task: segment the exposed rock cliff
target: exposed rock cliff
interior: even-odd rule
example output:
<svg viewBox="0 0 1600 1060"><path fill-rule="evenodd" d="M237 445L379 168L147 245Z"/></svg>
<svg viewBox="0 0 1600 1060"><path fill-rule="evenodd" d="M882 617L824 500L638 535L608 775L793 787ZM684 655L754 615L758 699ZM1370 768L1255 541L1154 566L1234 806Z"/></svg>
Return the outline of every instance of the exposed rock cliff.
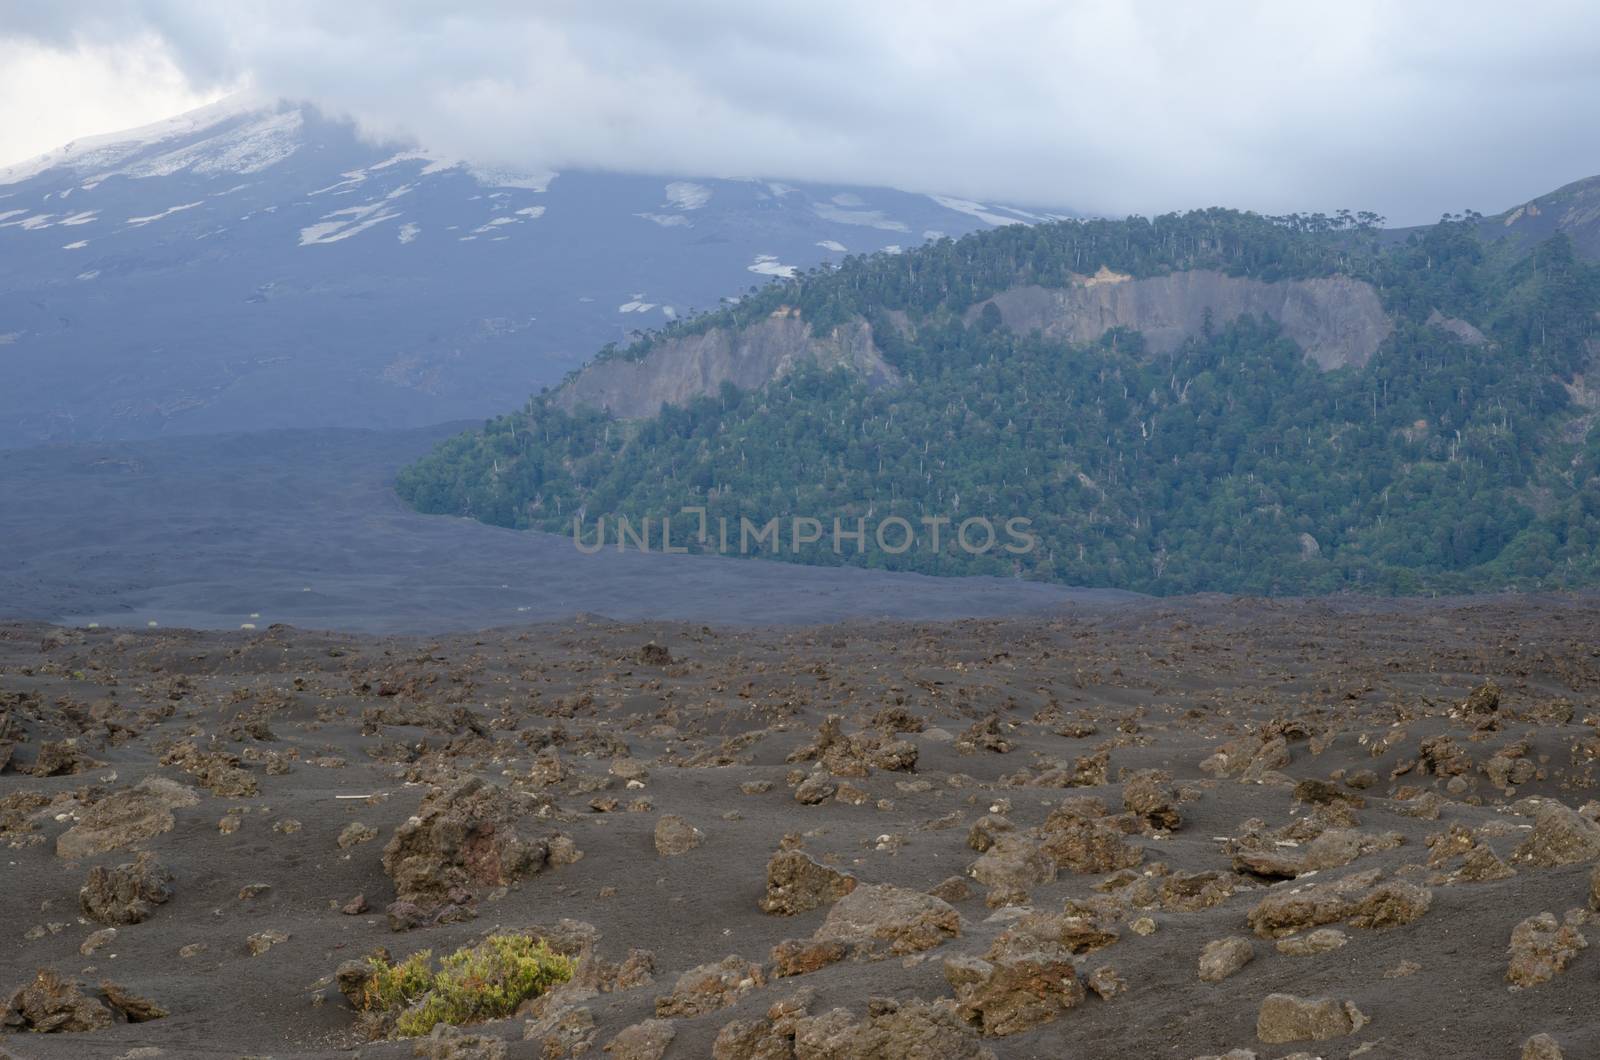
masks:
<svg viewBox="0 0 1600 1060"><path fill-rule="evenodd" d="M735 332L716 327L703 334L673 339L657 344L638 362L617 358L592 363L564 385L555 400L567 410L583 404L604 409L623 419L653 416L663 403L682 404L698 396L716 394L724 381L742 389L755 389L787 374L807 359L825 367L846 366L877 384L899 382L898 372L884 361L874 345L871 329L863 320L840 326L817 338L795 309L785 309L750 327Z"/></svg>
<svg viewBox="0 0 1600 1060"><path fill-rule="evenodd" d="M1021 334L1039 330L1049 337L1076 344L1091 343L1116 326L1142 331L1151 351L1166 353L1201 331L1208 311L1217 327L1245 313L1273 318L1323 369L1365 364L1393 328L1373 287L1347 276L1268 282L1197 270L1141 280L1103 270L1064 289L1025 286L1007 290L967 311L970 321L991 301L1007 325ZM803 361L850 368L874 384L897 384L900 376L879 354L869 325L857 319L818 338L795 309L785 307L754 326L735 331L723 328L660 342L638 361L616 358L593 362L557 391L556 403L568 409L587 404L626 419L653 416L663 403L680 405L698 396L715 394L724 381L742 389L756 389L787 374ZM909 334L915 327L907 320L900 324Z"/></svg>
<svg viewBox="0 0 1600 1060"><path fill-rule="evenodd" d="M1021 334L1035 331L1073 343L1093 342L1113 328L1124 327L1142 332L1151 351L1167 353L1201 331L1208 310L1217 327L1246 313L1271 318L1324 369L1365 364L1393 328L1376 292L1368 283L1341 276L1273 282L1231 276L1201 269L1139 280L1104 270L1069 287L1054 289L1032 286L1013 288L991 298L1006 325ZM974 316L982 310L982 303L969 312Z"/></svg>

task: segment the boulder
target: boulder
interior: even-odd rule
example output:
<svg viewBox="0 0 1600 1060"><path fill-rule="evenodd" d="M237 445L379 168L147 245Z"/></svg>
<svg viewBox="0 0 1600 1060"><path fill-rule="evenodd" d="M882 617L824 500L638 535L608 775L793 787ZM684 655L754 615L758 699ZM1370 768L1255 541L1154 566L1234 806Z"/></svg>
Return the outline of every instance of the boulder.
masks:
<svg viewBox="0 0 1600 1060"><path fill-rule="evenodd" d="M1235 871L1270 880L1279 879L1292 879L1311 870L1303 853L1296 850L1285 850L1274 847L1252 847L1239 848L1232 855L1232 866Z"/></svg>
<svg viewBox="0 0 1600 1060"><path fill-rule="evenodd" d="M543 868L548 860L548 842L523 835L519 824L537 811L533 797L473 777L446 788L435 788L422 802L416 814L398 827L383 852L382 865L395 884L396 900L388 909L391 929L399 930L425 924L465 919L475 915L476 898L482 890L505 885Z"/></svg>
<svg viewBox="0 0 1600 1060"><path fill-rule="evenodd" d="M142 997L111 981L103 980L98 984L109 1006L129 1023L140 1023L165 1018L170 1014L167 1010L149 999Z"/></svg>
<svg viewBox="0 0 1600 1060"><path fill-rule="evenodd" d="M992 943L991 955L1013 949L1027 950L1039 948L1041 944L1060 946L1075 955L1091 953L1111 945L1119 940L1120 932L1113 926L1114 913L1106 910L1095 910L1078 903L1069 902L1066 911L1059 913L1023 912Z"/></svg>
<svg viewBox="0 0 1600 1060"><path fill-rule="evenodd" d="M1559 922L1551 912L1544 912L1525 919L1513 928L1508 949L1509 962L1505 979L1514 985L1525 988L1548 982L1565 970L1567 966L1588 943L1585 937L1573 926Z"/></svg>
<svg viewBox="0 0 1600 1060"><path fill-rule="evenodd" d="M68 859L81 859L124 848L171 830L176 825L172 810L198 805L198 795L191 789L161 777L149 777L134 787L110 794L89 807L72 827L57 838L55 850L58 856Z"/></svg>
<svg viewBox="0 0 1600 1060"><path fill-rule="evenodd" d="M1385 929L1412 923L1427 913L1432 903L1432 892L1426 888L1400 880L1390 880L1379 884L1360 897L1355 903L1349 922L1355 926L1370 929Z"/></svg>
<svg viewBox="0 0 1600 1060"><path fill-rule="evenodd" d="M770 955L774 965L773 977L782 978L810 973L845 959L849 951L845 944L837 941L786 940L774 946Z"/></svg>
<svg viewBox="0 0 1600 1060"><path fill-rule="evenodd" d="M745 994L766 982L760 966L731 955L718 962L701 965L685 972L679 977L671 994L658 998L655 1003L656 1016L663 1018L696 1016L732 1005Z"/></svg>
<svg viewBox="0 0 1600 1060"><path fill-rule="evenodd" d="M971 957L949 958L944 963L945 977L955 991L960 1016L977 1026L983 1035L997 1037L1018 1033L1052 1022L1085 998L1085 988L1078 979L1071 957L1063 947L1042 946L1030 950L1005 952L986 959Z"/></svg>
<svg viewBox="0 0 1600 1060"><path fill-rule="evenodd" d="M839 787L823 773L817 773L809 776L798 785L794 792L794 800L804 805L816 805L832 797Z"/></svg>
<svg viewBox="0 0 1600 1060"><path fill-rule="evenodd" d="M1533 830L1513 852L1513 860L1539 867L1556 867L1587 862L1600 859L1600 825L1584 817L1566 805L1551 801L1542 804L1536 812Z"/></svg>
<svg viewBox="0 0 1600 1060"><path fill-rule="evenodd" d="M1329 828L1317 836L1307 845L1304 859L1308 870L1323 870L1342 867L1373 851L1393 849L1403 845L1403 837L1397 832L1374 834L1348 828Z"/></svg>
<svg viewBox="0 0 1600 1060"><path fill-rule="evenodd" d="M941 1060L993 1060L992 1055L969 1034L949 1003L940 1004L916 1000L904 1003L880 1005L859 1020L848 1009L836 1008L818 1016L804 1018L796 1022L793 1054L797 1060L888 1060L902 1058L937 1058Z"/></svg>
<svg viewBox="0 0 1600 1060"><path fill-rule="evenodd" d="M163 754L160 760L162 765L177 765L213 794L221 797L236 798L255 796L259 791L259 783L249 771L243 768L237 755L224 751L202 751L191 741L184 741Z"/></svg>
<svg viewBox="0 0 1600 1060"><path fill-rule="evenodd" d="M1348 943L1349 938L1344 932L1331 928L1320 928L1303 935L1295 935L1279 940L1275 946L1280 953L1292 956L1312 956L1341 948Z"/></svg>
<svg viewBox="0 0 1600 1060"><path fill-rule="evenodd" d="M654 831L654 843L658 854L665 857L678 856L698 847L704 839L704 833L679 815L669 814L660 818Z"/></svg>
<svg viewBox="0 0 1600 1060"><path fill-rule="evenodd" d="M1129 776L1123 787L1123 808L1142 819L1149 828L1175 830L1182 824L1182 818L1178 809L1179 797L1169 774L1159 770L1140 770Z"/></svg>
<svg viewBox="0 0 1600 1060"><path fill-rule="evenodd" d="M1110 1000L1121 995L1127 991L1128 987L1127 983L1113 967L1103 966L1094 970L1084 981L1089 990L1105 1000Z"/></svg>
<svg viewBox="0 0 1600 1060"><path fill-rule="evenodd" d="M335 972L335 984L352 1008L361 1011L365 1006L365 992L375 973L374 967L370 959L351 959L340 963Z"/></svg>
<svg viewBox="0 0 1600 1060"><path fill-rule="evenodd" d="M650 1019L623 1029L603 1047L613 1060L660 1060L676 1037L676 1029L670 1020Z"/></svg>
<svg viewBox="0 0 1600 1060"><path fill-rule="evenodd" d="M800 849L781 849L768 862L766 873L766 891L759 904L764 913L781 916L790 916L809 911L842 898L856 889L857 881L854 876L817 862Z"/></svg>
<svg viewBox="0 0 1600 1060"><path fill-rule="evenodd" d="M1042 849L1060 868L1079 873L1107 873L1139 864L1145 855L1143 849L1128 842L1123 832L1105 821L1074 818L1052 823L1047 822Z"/></svg>
<svg viewBox="0 0 1600 1060"><path fill-rule="evenodd" d="M1254 947L1249 939L1241 936L1234 936L1208 942L1202 950L1198 964L1198 978L1205 982L1220 982L1233 975L1254 959Z"/></svg>
<svg viewBox="0 0 1600 1060"><path fill-rule="evenodd" d="M795 1039L800 1021L805 1018L814 994L810 989L804 989L769 1006L763 1018L736 1020L721 1028L712 1046L712 1060L793 1060Z"/></svg>
<svg viewBox="0 0 1600 1060"><path fill-rule="evenodd" d="M1169 911L1194 912L1214 907L1236 892L1242 881L1237 875L1214 871L1205 871L1194 873L1176 873L1162 878L1157 895L1162 908Z"/></svg>
<svg viewBox="0 0 1600 1060"><path fill-rule="evenodd" d="M142 851L133 862L120 865L111 870L98 866L92 869L79 894L81 908L87 917L102 924L129 925L143 922L151 915L155 906L167 902L172 896L172 874L159 864L151 854Z"/></svg>
<svg viewBox="0 0 1600 1060"><path fill-rule="evenodd" d="M42 743L33 763L26 771L37 778L75 775L103 764L84 753L75 739L48 741Z"/></svg>
<svg viewBox="0 0 1600 1060"><path fill-rule="evenodd" d="M1260 938L1276 938L1353 917L1360 917L1360 926L1380 928L1409 922L1426 912L1431 903L1431 892L1403 881L1377 883L1378 873L1374 870L1335 880L1310 884L1290 890L1281 884L1255 905L1247 915L1247 921Z"/></svg>
<svg viewBox="0 0 1600 1060"><path fill-rule="evenodd" d="M930 949L960 934L961 920L959 913L946 902L930 895L885 884L858 886L834 904L824 922L814 935L814 941L843 943L859 955L874 958L890 955L902 955Z"/></svg>
<svg viewBox="0 0 1600 1060"><path fill-rule="evenodd" d="M1367 1024L1368 1018L1349 1001L1340 1002L1329 998L1305 999L1278 992L1265 998L1258 1013L1257 1034L1260 1041L1271 1044L1308 1041L1323 1041L1352 1034Z"/></svg>
<svg viewBox="0 0 1600 1060"><path fill-rule="evenodd" d="M84 994L76 982L47 969L40 969L34 980L13 993L0 1020L0 1026L7 1030L38 1033L79 1032L96 1030L110 1025L114 1019L113 1011L100 1000Z"/></svg>
<svg viewBox="0 0 1600 1060"><path fill-rule="evenodd" d="M1564 1054L1556 1040L1548 1034L1540 1033L1532 1036L1525 1041L1521 1054L1521 1060L1564 1060Z"/></svg>
<svg viewBox="0 0 1600 1060"><path fill-rule="evenodd" d="M1501 701L1501 689L1492 679L1472 690L1461 708L1463 713L1470 716L1492 715L1499 710Z"/></svg>
<svg viewBox="0 0 1600 1060"><path fill-rule="evenodd" d="M347 825L341 831L336 841L338 846L341 850L347 850L353 847L370 841L376 838L378 834L376 829L357 821Z"/></svg>
<svg viewBox="0 0 1600 1060"><path fill-rule="evenodd" d="M541 1057L551 1060L585 1054L590 1050L597 1032L596 1022L590 1008L573 1003L558 1006L525 1024L523 1040L539 1043Z"/></svg>
<svg viewBox="0 0 1600 1060"><path fill-rule="evenodd" d="M982 855L970 866L969 873L977 882L987 887L1025 891L1038 884L1050 882L1056 879L1058 870L1056 860L1045 852L1037 842L1025 836L1014 834L1002 834L997 837Z"/></svg>
<svg viewBox="0 0 1600 1060"><path fill-rule="evenodd" d="M994 843L999 835L1015 832L1015 826L1008 818L998 814L988 814L976 821L969 830L967 842L970 848L980 853L987 851Z"/></svg>

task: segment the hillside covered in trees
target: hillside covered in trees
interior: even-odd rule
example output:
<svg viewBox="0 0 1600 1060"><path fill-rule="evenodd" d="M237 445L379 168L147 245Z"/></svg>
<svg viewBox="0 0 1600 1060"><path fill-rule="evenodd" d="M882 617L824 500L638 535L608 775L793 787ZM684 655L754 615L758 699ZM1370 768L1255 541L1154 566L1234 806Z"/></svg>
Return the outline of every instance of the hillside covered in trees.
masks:
<svg viewBox="0 0 1600 1060"><path fill-rule="evenodd" d="M662 344L719 328L734 332L795 310L817 336L864 320L893 382L802 362L758 390L727 387L636 421L562 403L556 390L443 445L399 476L399 494L422 511L465 515L500 525L573 534L575 516L593 545L598 520L672 518L672 544L720 552L715 526L805 517L852 527L900 516L917 529L917 547L895 552L872 538L836 552L830 533L793 549L787 532L757 554L805 562L858 564L939 574L997 574L1154 592L1414 592L1570 586L1600 583L1600 317L1600 269L1580 258L1562 233L1530 247L1486 239L1479 215L1453 216L1399 239L1370 215L1265 217L1223 209L1154 218L1012 226L899 254L856 258L761 288L732 304L600 356L642 359ZM1156 352L1139 332L1116 326L1092 342L1073 344L1009 327L989 298L1019 288L1065 289L1102 270L1139 279L1202 269L1272 283L1338 275L1365 282L1381 300L1387 335L1365 361L1328 370L1309 360L1277 321L1251 313L1206 323L1174 348ZM924 519L1027 518L1034 548L973 554L946 532L935 550Z"/></svg>

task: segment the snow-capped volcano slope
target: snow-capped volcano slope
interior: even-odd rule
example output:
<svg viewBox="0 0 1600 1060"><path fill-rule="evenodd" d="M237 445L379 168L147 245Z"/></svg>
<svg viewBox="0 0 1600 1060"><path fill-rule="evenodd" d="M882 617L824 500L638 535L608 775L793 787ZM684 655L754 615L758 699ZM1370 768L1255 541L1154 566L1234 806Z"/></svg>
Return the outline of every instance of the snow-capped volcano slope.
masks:
<svg viewBox="0 0 1600 1060"><path fill-rule="evenodd" d="M84 140L0 173L0 445L298 426L400 427L494 414L560 378L607 343L803 266L1039 216L992 205L883 190L746 181L652 178L591 173L527 174L492 172L358 139L352 128L299 106L254 107L227 101L141 130Z"/></svg>

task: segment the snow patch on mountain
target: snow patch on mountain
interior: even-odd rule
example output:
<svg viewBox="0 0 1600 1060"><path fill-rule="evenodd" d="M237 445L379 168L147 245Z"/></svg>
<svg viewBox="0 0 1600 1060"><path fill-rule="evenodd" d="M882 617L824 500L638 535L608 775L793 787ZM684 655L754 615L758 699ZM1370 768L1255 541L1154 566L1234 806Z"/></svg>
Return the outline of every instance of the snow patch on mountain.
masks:
<svg viewBox="0 0 1600 1060"><path fill-rule="evenodd" d="M40 213L25 217L19 220L11 220L0 223L0 228L17 227L30 231L51 226L51 218L55 215ZM11 217L21 214L27 214L26 210L10 211L0 216Z"/></svg>
<svg viewBox="0 0 1600 1060"><path fill-rule="evenodd" d="M552 171L547 171L531 173L517 170L467 164L466 168L469 174L482 186L496 188L515 188L542 193L547 191L550 183L559 175Z"/></svg>
<svg viewBox="0 0 1600 1060"><path fill-rule="evenodd" d="M930 195L929 198L939 205L952 210L972 216L991 225L1000 226L1025 223L1022 219L998 213L981 203L946 196Z"/></svg>
<svg viewBox="0 0 1600 1060"><path fill-rule="evenodd" d="M201 201L196 201L173 206L154 214L144 216L130 217L126 219L126 224L131 227L141 227L183 211L203 205Z"/></svg>
<svg viewBox="0 0 1600 1060"><path fill-rule="evenodd" d="M747 266L747 270L756 274L785 278L793 278L796 273L796 266L781 264L775 255L761 254L756 257L753 263Z"/></svg>
<svg viewBox="0 0 1600 1060"><path fill-rule="evenodd" d="M414 185L402 185L380 199L356 206L333 211L323 216L318 223L302 228L298 245L304 246L328 244L344 240L382 223L400 216L400 211L391 207L392 201L413 190Z"/></svg>
<svg viewBox="0 0 1600 1060"><path fill-rule="evenodd" d="M668 183L665 187L667 201L663 205L684 211L696 210L705 207L712 197L711 189L698 183L682 181Z"/></svg>
<svg viewBox="0 0 1600 1060"><path fill-rule="evenodd" d="M853 195L835 196L833 202L812 203L813 212L823 220L896 232L910 232L906 224L888 217L880 210L866 209L859 198ZM841 199L850 201L840 203Z"/></svg>

